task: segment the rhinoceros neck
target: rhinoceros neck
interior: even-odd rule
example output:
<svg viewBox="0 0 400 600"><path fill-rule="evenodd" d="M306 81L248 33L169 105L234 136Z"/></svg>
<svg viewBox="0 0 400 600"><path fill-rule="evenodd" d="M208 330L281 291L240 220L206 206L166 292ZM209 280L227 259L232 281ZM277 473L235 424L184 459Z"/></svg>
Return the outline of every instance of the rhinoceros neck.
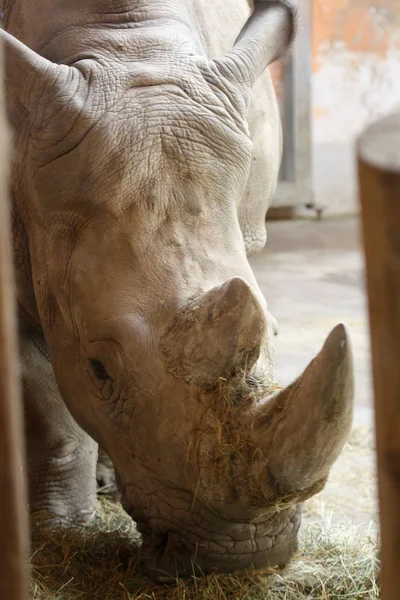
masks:
<svg viewBox="0 0 400 600"><path fill-rule="evenodd" d="M147 26L164 28L168 26L186 28L188 35L193 34L197 38L197 21L194 6L194 0L84 0L23 0L7 0L4 11L4 23L5 29L36 51L40 51L66 31L70 33L75 29L81 37L83 27L88 29L87 41L89 46L91 37L96 37L95 28L108 28L110 32L110 39L119 30L142 28Z"/></svg>

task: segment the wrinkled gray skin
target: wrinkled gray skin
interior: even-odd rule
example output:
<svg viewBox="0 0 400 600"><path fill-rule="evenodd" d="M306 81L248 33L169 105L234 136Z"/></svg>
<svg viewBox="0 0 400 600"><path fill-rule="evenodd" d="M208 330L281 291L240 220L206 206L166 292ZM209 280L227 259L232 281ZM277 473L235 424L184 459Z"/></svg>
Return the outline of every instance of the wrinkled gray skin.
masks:
<svg viewBox="0 0 400 600"><path fill-rule="evenodd" d="M7 100L15 147L11 181L14 210L14 240L21 328L21 348L28 449L31 512L69 523L90 513L95 505L97 442L113 460L123 505L143 533L143 566L158 581L199 571L221 571L285 564L295 550L301 502L321 488L348 434L352 412L352 369L349 345L343 325L332 331L321 352L296 383L274 395L249 394L258 378L273 381L273 323L246 256L265 243L265 213L275 188L280 158L280 127L276 103L266 66L286 51L293 33L293 5L269 0L258 3L252 18L247 0L12 0L5 8L5 45ZM254 98L247 112L253 85L262 72ZM239 41L229 50L243 25Z"/></svg>

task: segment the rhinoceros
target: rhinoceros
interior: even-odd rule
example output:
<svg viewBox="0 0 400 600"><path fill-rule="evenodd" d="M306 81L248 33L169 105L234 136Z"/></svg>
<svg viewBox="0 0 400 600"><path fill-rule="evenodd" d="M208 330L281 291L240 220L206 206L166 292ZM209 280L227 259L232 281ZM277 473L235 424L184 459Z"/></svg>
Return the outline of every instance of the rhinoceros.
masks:
<svg viewBox="0 0 400 600"><path fill-rule="evenodd" d="M352 417L352 358L346 329L340 324L330 334L319 354L291 386L278 390L274 386L274 324L247 258L266 244L265 216L276 186L281 155L281 132L277 103L267 66L286 52L294 35L296 6L294 0L229 0L8 0L3 8L7 106L14 147L10 181L13 210L13 233L20 330L21 367L25 412L31 517L70 524L89 516L96 503L96 465L99 446L112 460L123 507L136 522L142 537L142 565L150 576L161 581L198 572L229 571L286 564L295 551L303 501L322 488L348 434Z"/></svg>

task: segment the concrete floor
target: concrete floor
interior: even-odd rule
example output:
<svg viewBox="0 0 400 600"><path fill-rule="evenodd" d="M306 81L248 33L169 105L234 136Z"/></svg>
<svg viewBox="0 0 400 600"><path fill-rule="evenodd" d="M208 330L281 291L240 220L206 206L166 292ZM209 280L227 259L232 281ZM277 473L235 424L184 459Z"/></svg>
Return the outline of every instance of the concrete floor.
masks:
<svg viewBox="0 0 400 600"><path fill-rule="evenodd" d="M337 323L342 322L348 327L353 346L356 386L355 401L356 405L355 422L360 425L372 423L372 394L366 301L363 278L363 256L361 251L358 218L340 220L267 222L268 240L265 250L250 260L270 311L279 322L279 334L276 338L276 372L278 381L286 385L300 374L311 359L319 350L326 336Z"/></svg>

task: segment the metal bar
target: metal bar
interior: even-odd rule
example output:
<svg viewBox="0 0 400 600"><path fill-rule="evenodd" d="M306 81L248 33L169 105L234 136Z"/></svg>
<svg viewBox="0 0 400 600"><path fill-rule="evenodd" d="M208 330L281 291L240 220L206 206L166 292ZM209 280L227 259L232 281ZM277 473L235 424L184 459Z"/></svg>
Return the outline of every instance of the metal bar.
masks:
<svg viewBox="0 0 400 600"><path fill-rule="evenodd" d="M301 0L300 5L300 17L299 32L295 57L295 86L296 122L297 134L295 140L296 166L295 175L299 190L299 198L298 203L303 205L310 204L314 202L312 179L312 98L311 94L312 88L312 38L311 34L312 18L312 7L311 0Z"/></svg>
<svg viewBox="0 0 400 600"><path fill-rule="evenodd" d="M285 64L284 69L284 84L283 107L283 151L280 178L285 181L296 182L296 165L297 129L296 92L295 61L292 55Z"/></svg>
<svg viewBox="0 0 400 600"><path fill-rule="evenodd" d="M311 0L300 0L300 19L298 35L293 53L285 65L284 87L282 112L283 128L283 153L279 184L273 206L291 206L307 205L311 208L314 204L312 161L312 69L311 65L312 51L311 26L312 22L312 7Z"/></svg>

